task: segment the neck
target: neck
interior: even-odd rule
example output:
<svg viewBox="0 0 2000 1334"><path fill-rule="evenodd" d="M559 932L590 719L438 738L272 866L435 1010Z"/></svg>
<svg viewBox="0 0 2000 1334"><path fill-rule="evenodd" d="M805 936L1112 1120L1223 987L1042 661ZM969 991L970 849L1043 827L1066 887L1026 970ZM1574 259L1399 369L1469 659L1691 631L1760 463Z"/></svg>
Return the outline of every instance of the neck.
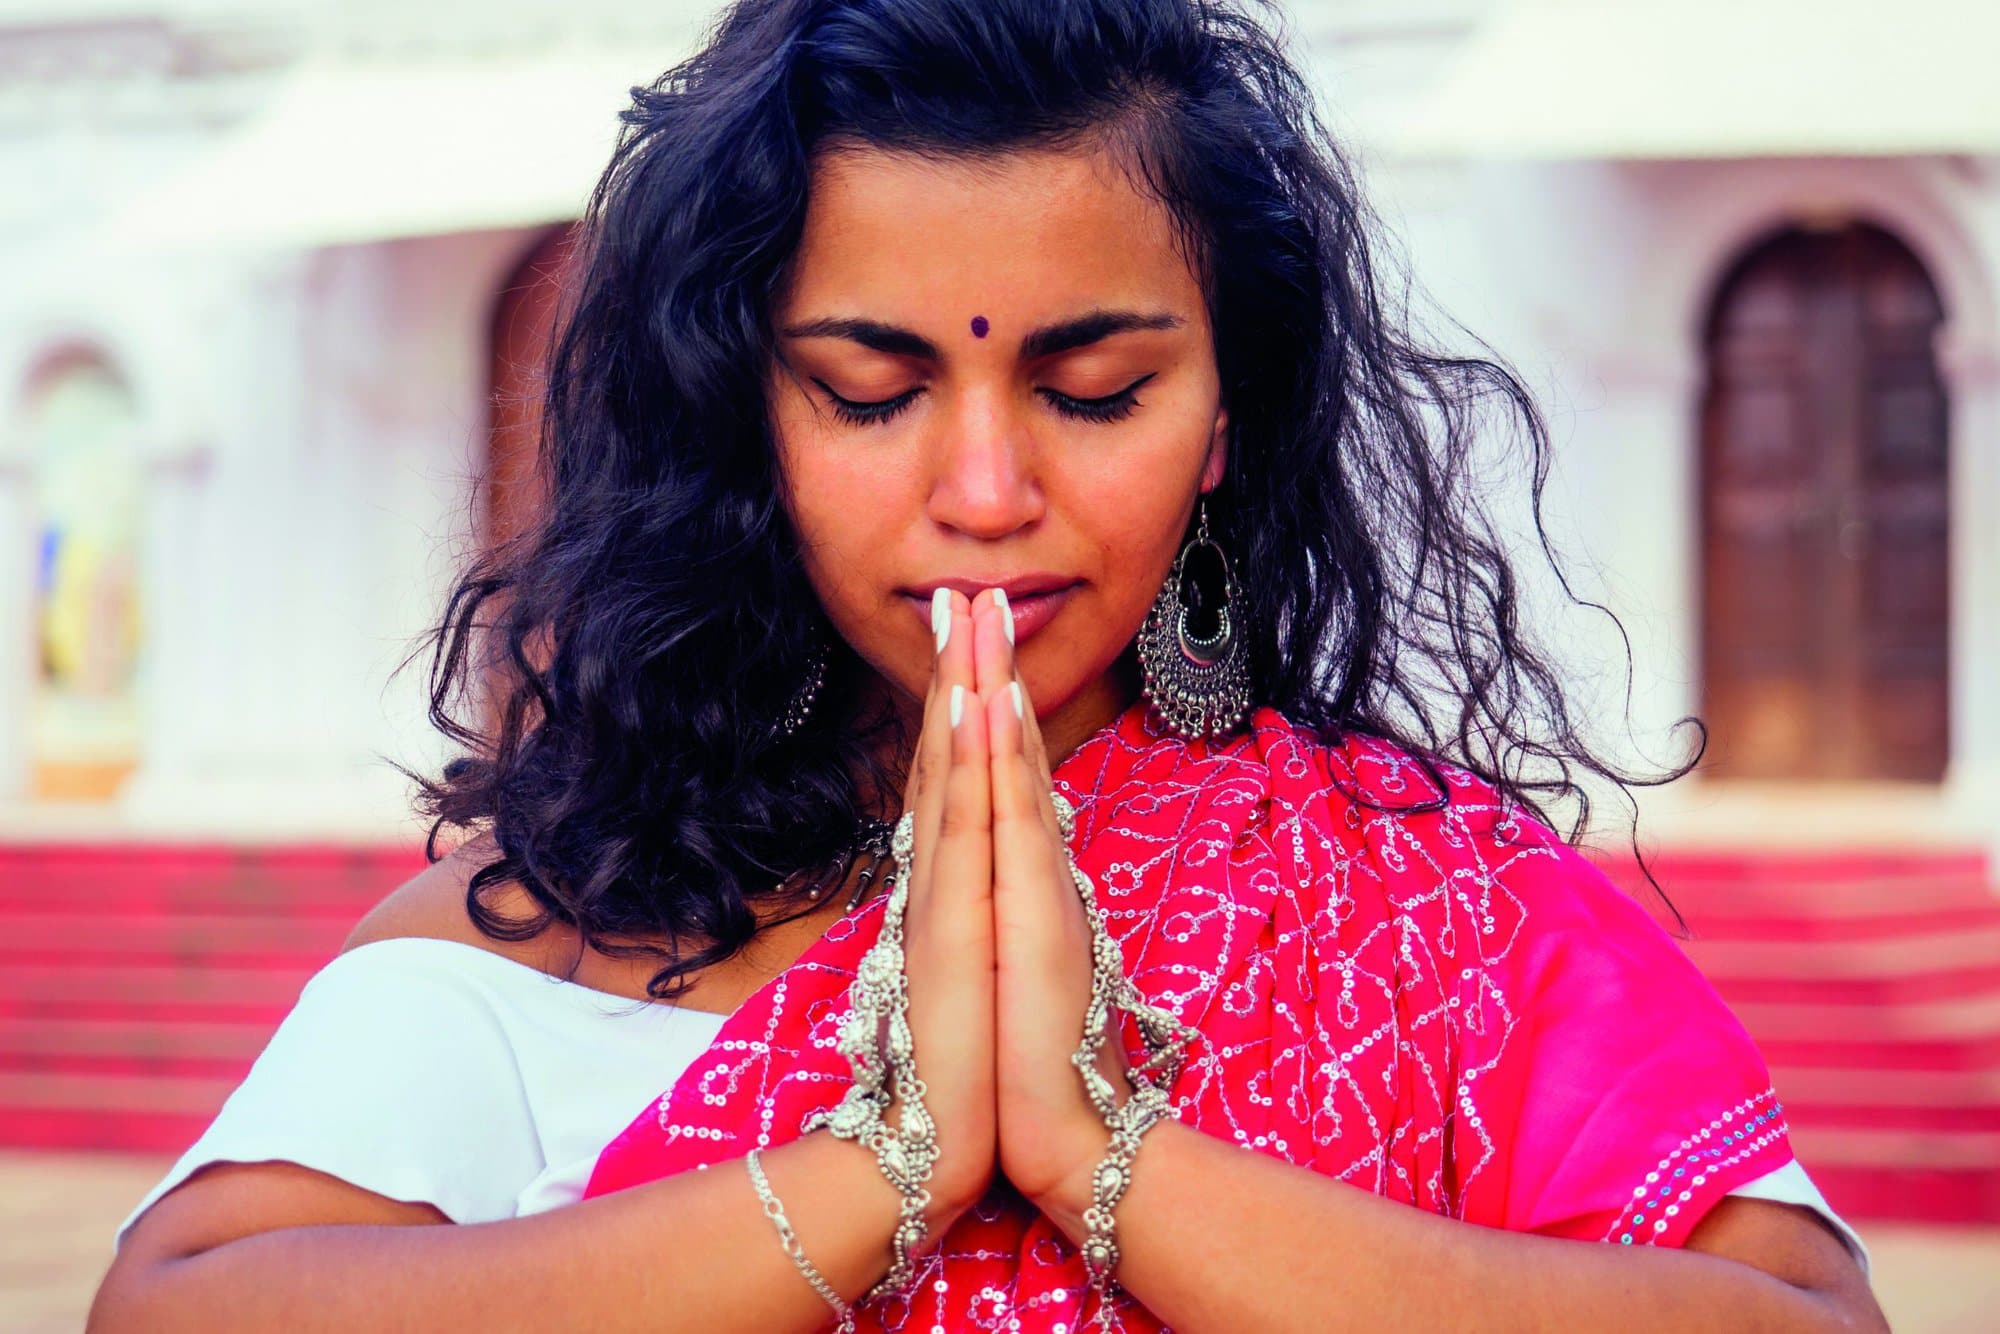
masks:
<svg viewBox="0 0 2000 1334"><path fill-rule="evenodd" d="M1135 657L1130 651L1121 654L1109 668L1051 711L1037 717L1051 769L1057 767L1092 735L1110 724L1138 698L1140 679Z"/></svg>

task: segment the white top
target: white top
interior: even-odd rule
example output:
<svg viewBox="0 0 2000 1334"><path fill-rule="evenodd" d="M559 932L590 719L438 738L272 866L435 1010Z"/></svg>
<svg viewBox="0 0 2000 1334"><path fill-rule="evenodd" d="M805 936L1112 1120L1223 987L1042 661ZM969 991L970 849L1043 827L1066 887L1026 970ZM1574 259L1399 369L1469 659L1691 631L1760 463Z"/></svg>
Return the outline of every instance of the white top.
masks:
<svg viewBox="0 0 2000 1334"><path fill-rule="evenodd" d="M569 982L470 944L426 937L374 941L341 954L316 973L217 1118L120 1225L116 1245L145 1209L199 1168L215 1162L288 1161L334 1176L391 1199L432 1204L455 1223L469 1223L533 1214L580 1200L601 1150L709 1046L726 1017L659 1002L640 1002ZM1835 1227L1865 1268L1869 1257L1858 1236L1829 1206L1802 1167L1795 1161L1731 1192L1813 1208Z"/></svg>
<svg viewBox="0 0 2000 1334"><path fill-rule="evenodd" d="M117 1245L144 1209L200 1167L214 1162L290 1161L394 1199L432 1204L454 1222L469 1223L531 1214L580 1200L599 1152L709 1046L725 1017L664 1003L647 1003L595 990L465 943L425 938L392 938L365 944L339 955L314 975L247 1075L207 1129L119 1226Z"/></svg>

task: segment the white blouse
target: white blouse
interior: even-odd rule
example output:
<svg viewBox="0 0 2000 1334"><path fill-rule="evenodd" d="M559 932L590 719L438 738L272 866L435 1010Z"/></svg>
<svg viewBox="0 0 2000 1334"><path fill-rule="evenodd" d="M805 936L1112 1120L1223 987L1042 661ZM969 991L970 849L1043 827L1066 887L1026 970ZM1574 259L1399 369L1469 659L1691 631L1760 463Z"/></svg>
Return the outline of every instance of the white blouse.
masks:
<svg viewBox="0 0 2000 1334"><path fill-rule="evenodd" d="M216 1119L120 1224L115 1245L152 1204L205 1164L287 1160L395 1200L430 1203L457 1224L534 1214L580 1200L601 1150L709 1046L726 1017L659 1002L636 1001L569 982L473 945L429 938L393 938L365 944L336 957L315 974ZM1830 1221L1866 1269L1868 1252L1851 1227L1834 1213L1802 1167L1795 1161L1731 1192L1809 1207Z"/></svg>

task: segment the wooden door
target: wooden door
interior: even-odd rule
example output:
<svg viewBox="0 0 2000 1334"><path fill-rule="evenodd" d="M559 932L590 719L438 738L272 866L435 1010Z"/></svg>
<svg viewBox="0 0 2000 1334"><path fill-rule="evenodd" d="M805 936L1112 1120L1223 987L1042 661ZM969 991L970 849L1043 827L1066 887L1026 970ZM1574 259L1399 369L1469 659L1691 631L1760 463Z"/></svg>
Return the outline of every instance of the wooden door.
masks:
<svg viewBox="0 0 2000 1334"><path fill-rule="evenodd" d="M548 355L563 309L576 230L572 224L544 235L509 275L495 303L491 327L488 455L480 488L479 541L489 548L520 534L542 510L546 494L539 448ZM510 669L491 665L480 685L482 727L489 738L497 735L505 702L511 691ZM500 604L486 606L479 619L488 625L495 622L506 595Z"/></svg>
<svg viewBox="0 0 2000 1334"><path fill-rule="evenodd" d="M1789 780L1939 780L1946 766L1948 727L1948 414L1932 342L1944 315L1937 292L1917 258L1893 236L1870 225L1853 224L1834 229L1784 231L1750 250L1721 284L1705 332L1707 371L1701 414L1702 632L1703 710L1712 730L1708 769L1713 776Z"/></svg>
<svg viewBox="0 0 2000 1334"><path fill-rule="evenodd" d="M516 534L540 505L541 492L537 469L546 357L559 312L575 229L566 227L545 235L513 271L497 299L491 330L491 413L488 461L482 494L483 541L492 544Z"/></svg>

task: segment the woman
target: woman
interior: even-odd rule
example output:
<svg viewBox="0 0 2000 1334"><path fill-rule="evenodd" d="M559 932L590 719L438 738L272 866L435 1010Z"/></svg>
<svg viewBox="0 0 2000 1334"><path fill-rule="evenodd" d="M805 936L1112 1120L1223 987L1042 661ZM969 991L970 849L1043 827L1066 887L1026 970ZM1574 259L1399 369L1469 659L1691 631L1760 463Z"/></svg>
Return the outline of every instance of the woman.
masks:
<svg viewBox="0 0 2000 1334"><path fill-rule="evenodd" d="M439 634L433 714L471 752L424 789L439 822L477 835L377 908L312 985L215 1125L135 1212L93 1312L94 1329L319 1327L1137 1329L1882 1327L1862 1270L1796 1162L1756 1048L1659 928L1548 828L1535 802L1583 798L1577 771L1630 782L1580 741L1555 670L1522 635L1509 565L1473 488L1469 449L1482 402L1514 409L1543 467L1542 428L1515 379L1495 365L1420 351L1378 293L1365 213L1296 73L1251 17L1196 0L747 0L728 10L707 49L642 93L589 215L577 292L550 365L544 518L461 582ZM449 706L479 680L500 683L492 736L454 721Z"/></svg>

